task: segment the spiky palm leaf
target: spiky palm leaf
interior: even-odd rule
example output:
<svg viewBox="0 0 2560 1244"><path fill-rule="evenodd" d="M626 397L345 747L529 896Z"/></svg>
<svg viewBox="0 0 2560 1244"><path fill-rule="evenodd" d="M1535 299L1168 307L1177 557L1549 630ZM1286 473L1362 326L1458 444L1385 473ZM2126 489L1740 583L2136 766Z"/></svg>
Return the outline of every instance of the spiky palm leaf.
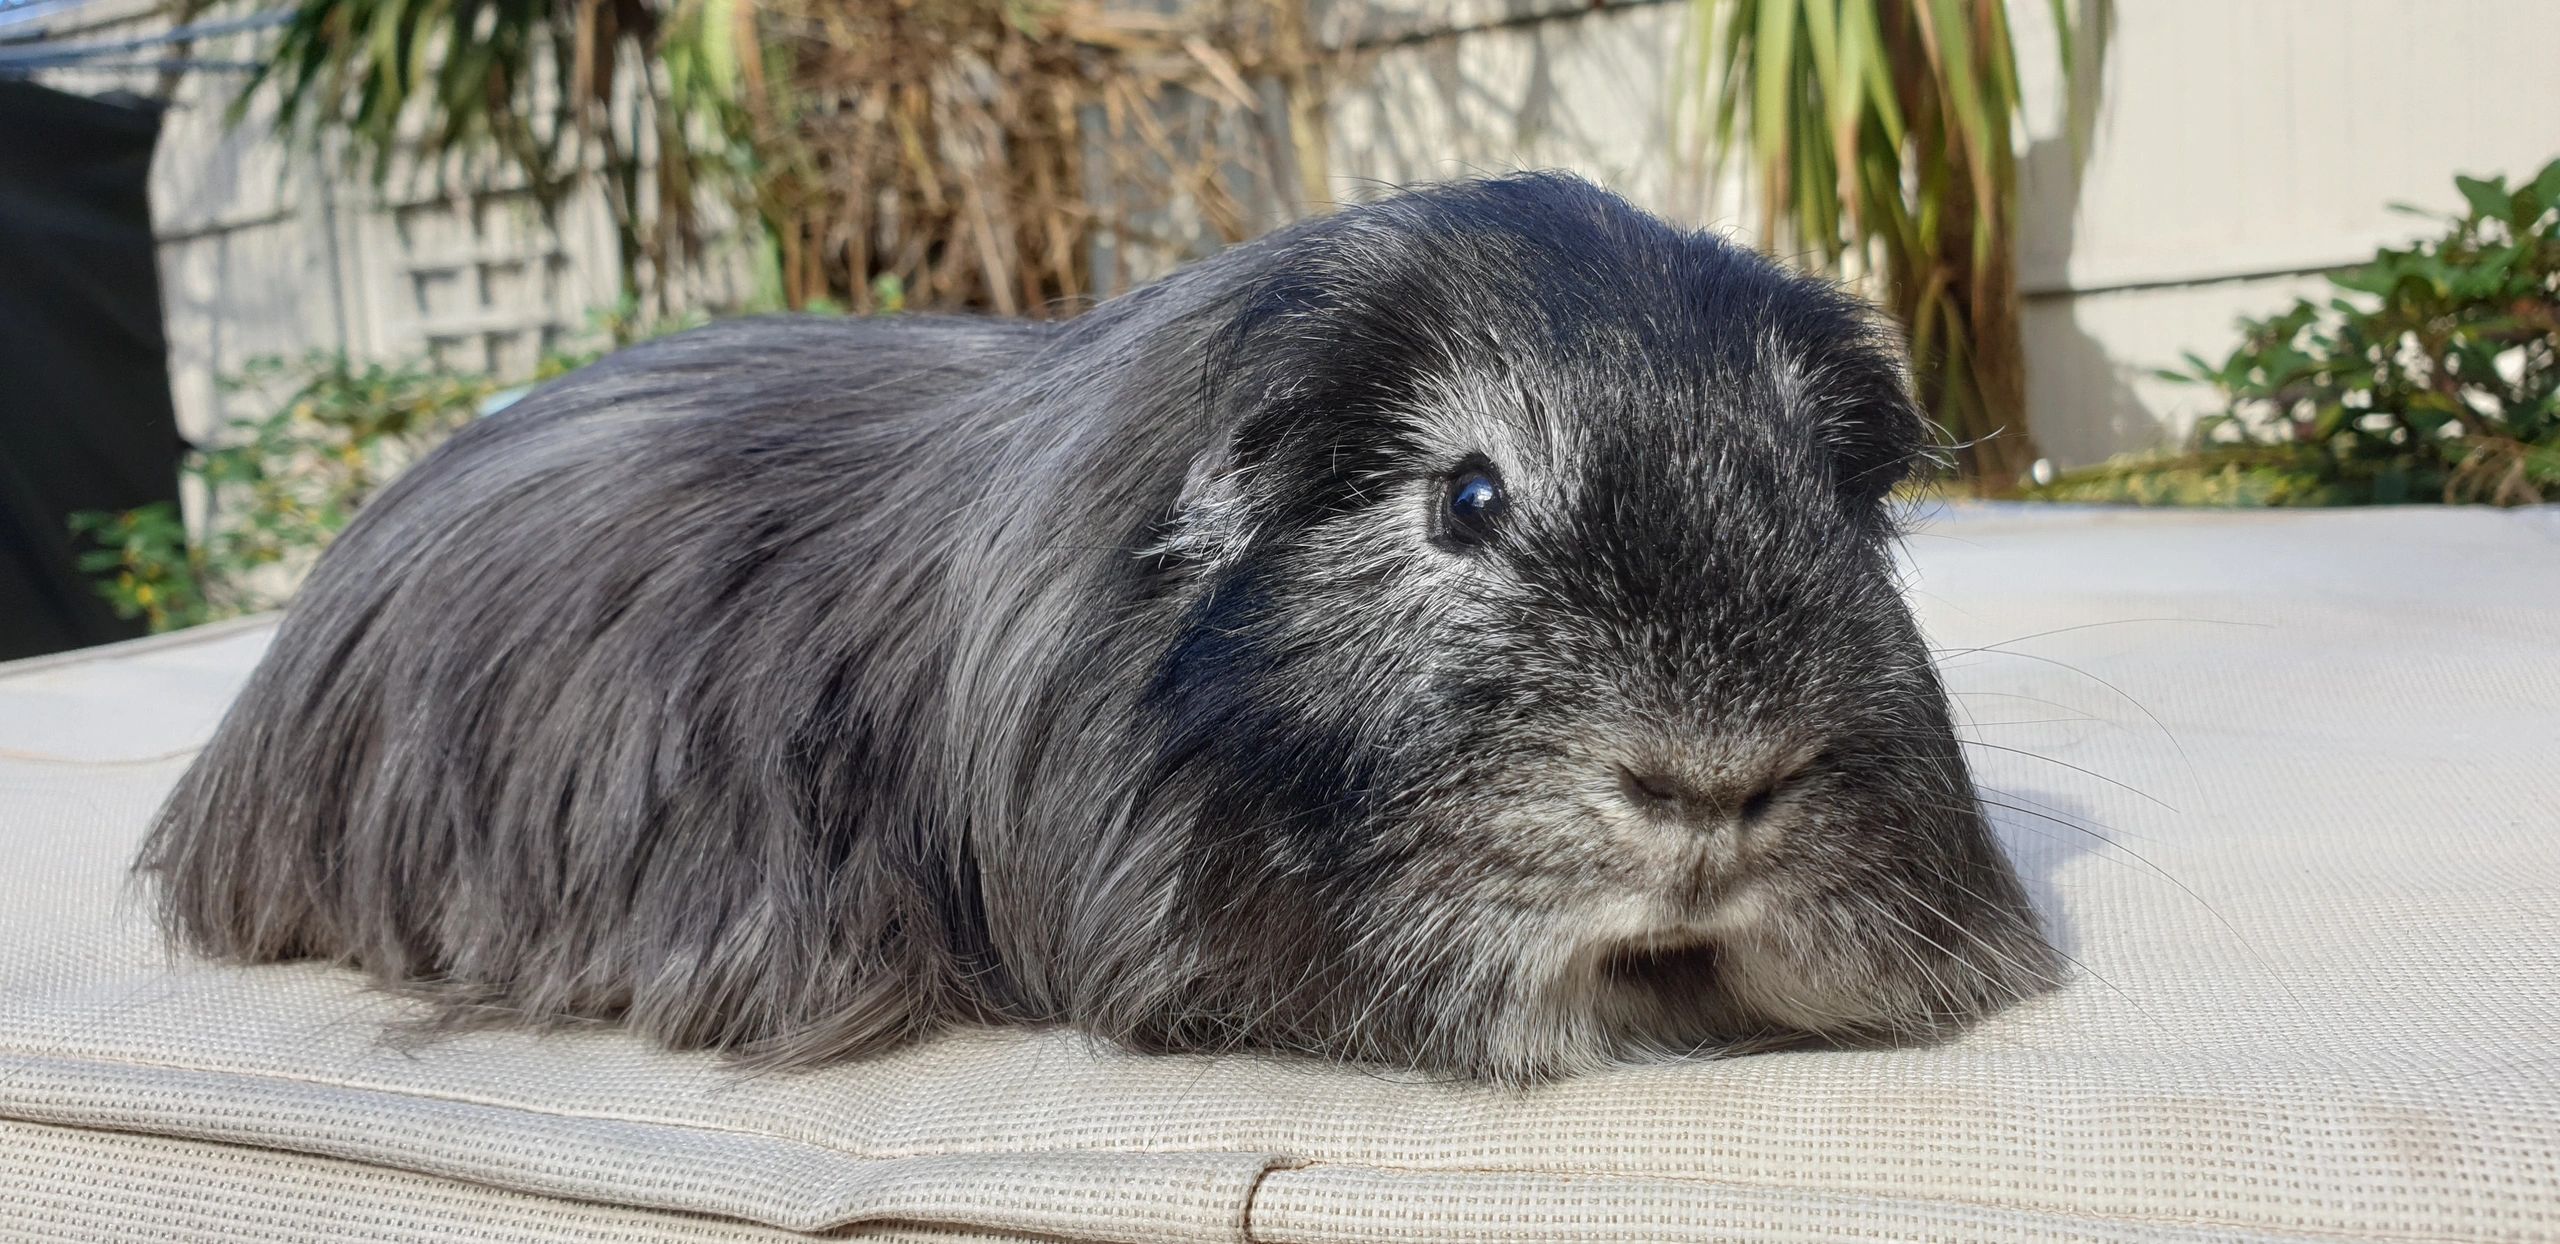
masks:
<svg viewBox="0 0 2560 1244"><path fill-rule="evenodd" d="M741 83L756 84L760 44L735 37L757 0L319 0L298 0L267 62L241 92L235 116L265 87L276 90L278 128L309 138L342 133L379 180L404 165L440 173L493 157L511 169L546 207L589 172L601 176L620 232L627 286L687 256L696 244L697 190L734 176L738 160L720 138L740 128L728 115L742 108ZM489 169L470 165L466 173L486 185Z"/></svg>
<svg viewBox="0 0 2560 1244"><path fill-rule="evenodd" d="M1772 250L1811 250L1837 271L1882 277L1881 297L1910 333L1920 399L1951 437L1956 466L1981 487L1995 492L2013 486L2037 457L2025 410L2015 238L2018 199L2014 131L2023 101L2004 0L1692 0L1708 38L1706 76L1718 85L1710 128L1720 157L1739 154L1758 180L1765 241ZM2108 0L2048 0L2059 32L2066 94L2078 98L2076 37L2105 37Z"/></svg>

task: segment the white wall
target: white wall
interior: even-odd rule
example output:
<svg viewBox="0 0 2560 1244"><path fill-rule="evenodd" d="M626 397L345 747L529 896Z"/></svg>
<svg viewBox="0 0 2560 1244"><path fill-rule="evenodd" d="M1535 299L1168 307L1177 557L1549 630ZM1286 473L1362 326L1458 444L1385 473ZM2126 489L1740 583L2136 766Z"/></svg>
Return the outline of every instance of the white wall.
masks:
<svg viewBox="0 0 2560 1244"><path fill-rule="evenodd" d="M1572 167L1654 208L1692 219L1737 224L1739 197L1730 187L1719 196L1703 177L1703 163L1682 150L1684 127L1676 123L1690 76L1679 49L1690 25L1688 8L1677 0L1617 0L1597 10L1570 0L1525 0L1510 14L1483 5L1425 4L1484 24L1432 27L1418 11L1391 12L1438 34L1372 35L1373 46L1353 54L1337 77L1330 110L1330 172L1343 199L1367 198L1381 186L1521 168Z"/></svg>
<svg viewBox="0 0 2560 1244"><path fill-rule="evenodd" d="M2121 0L2085 172L2074 187L2041 4L2013 3L2036 109L2026 169L2021 245L2033 414L2044 447L2060 461L2081 462L2182 437L2211 394L2151 378L2190 349L2217 361L2235 341L2234 318L2276 312L2298 295L2328 296L2315 272L2355 262L2436 228L2390 208L2396 202L2458 210L2455 173L2530 175L2560 151L2560 5L2547 0Z"/></svg>
<svg viewBox="0 0 2560 1244"><path fill-rule="evenodd" d="M2151 378L2190 349L2216 358L2233 344L2236 316L2271 312L2326 285L2309 274L2355 261L2427 228L2388 205L2456 206L2455 172L2529 174L2560 151L2560 4L2549 0L2120 0L2083 173L2076 183L2047 5L2037 0L2011 3L2031 109L2024 147L2021 247L2032 415L2042 447L2064 465L2178 442L2210 395ZM1387 41L1355 64L1334 104L1334 166L1344 198L1369 193L1368 180L1404 181L1518 167L1565 166L1587 173L1670 215L1749 236L1753 221L1736 184L1705 185L1674 121L1697 62L1688 0L1377 0L1364 39ZM1339 38L1364 26L1340 10L1327 30Z"/></svg>

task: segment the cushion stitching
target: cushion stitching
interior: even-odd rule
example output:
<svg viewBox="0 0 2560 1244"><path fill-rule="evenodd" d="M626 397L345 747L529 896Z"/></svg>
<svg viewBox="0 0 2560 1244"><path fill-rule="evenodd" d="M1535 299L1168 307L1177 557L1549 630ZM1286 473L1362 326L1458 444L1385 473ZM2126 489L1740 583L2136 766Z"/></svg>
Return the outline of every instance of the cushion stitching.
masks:
<svg viewBox="0 0 2560 1244"><path fill-rule="evenodd" d="M445 1093L383 1089L274 1073L233 1071L118 1057L67 1059L19 1053L24 1056L71 1063L85 1062L340 1089L368 1095L449 1103L558 1119L633 1124L740 1137L810 1150L864 1164L944 1157L1033 1157L1062 1155L1199 1157L1262 1156L1267 1164L1250 1187L1243 1205L1242 1238L1251 1241L1252 1220L1265 1180L1278 1171L1335 1169L1405 1175L1519 1175L1577 1179L1652 1180L1681 1184L1761 1190L1806 1190L1796 1186L1689 1175L1637 1173L1527 1166L1435 1165L1313 1158L1265 1149L1168 1149L1071 1147L859 1150L752 1129L634 1116L558 1110ZM1849 1191L1825 1195L2007 1210L2061 1220L2281 1229L2339 1239L2375 1239L2370 1233L2236 1219L2201 1218L2162 1213L2129 1215L2045 1207L2023 1202L1959 1196L1887 1196ZM2464 1237L2404 1234L2390 1238L2412 1241L2453 1241ZM374 1165L405 1169L379 1160Z"/></svg>
<svg viewBox="0 0 2560 1244"><path fill-rule="evenodd" d="M1434 1168L1314 1160L1286 1170L1318 1170L1329 1167L1403 1174L1455 1173L1567 1175L1578 1180L1650 1181L1779 1193L1808 1191L1845 1200L1864 1200L1873 1204L1904 1203L2011 1211L2051 1221L2100 1222L2142 1226L2163 1225L2255 1230L2350 1241L2390 1240L2418 1244L2465 1244L2476 1236L2396 1233L2379 1236L2370 1230L2326 1227L2169 1213L2129 1214L2093 1210L2061 1209L1995 1199L1946 1195L1917 1196L1885 1194L1831 1193L1790 1184L1687 1176L1597 1172L1559 1172L1528 1168L1490 1168L1451 1171ZM1269 1176L1283 1171L1274 1169L1255 1181L1247 1218L1248 1227Z"/></svg>

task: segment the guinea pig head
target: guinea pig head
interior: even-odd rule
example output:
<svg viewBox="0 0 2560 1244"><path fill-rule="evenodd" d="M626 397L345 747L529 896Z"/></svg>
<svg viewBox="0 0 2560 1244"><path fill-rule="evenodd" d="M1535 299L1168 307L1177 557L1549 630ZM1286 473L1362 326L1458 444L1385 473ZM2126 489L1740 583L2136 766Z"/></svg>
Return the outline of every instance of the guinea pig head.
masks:
<svg viewBox="0 0 2560 1244"><path fill-rule="evenodd" d="M2056 959L1977 805L1937 676L1896 578L1887 495L1926 445L1891 339L1858 301L1709 236L1676 230L1581 182L1530 177L1452 187L1353 211L1301 236L1243 306L1211 369L1216 443L1195 462L1158 549L1181 620L1142 701L1159 792L1187 792L1195 812L1175 889L1201 977L1153 1032L1164 1044L1196 1046L1219 1035L1497 1079L1530 1080L1648 1055L1735 1049L1776 1039L1901 1040L1939 1036L2051 982Z"/></svg>

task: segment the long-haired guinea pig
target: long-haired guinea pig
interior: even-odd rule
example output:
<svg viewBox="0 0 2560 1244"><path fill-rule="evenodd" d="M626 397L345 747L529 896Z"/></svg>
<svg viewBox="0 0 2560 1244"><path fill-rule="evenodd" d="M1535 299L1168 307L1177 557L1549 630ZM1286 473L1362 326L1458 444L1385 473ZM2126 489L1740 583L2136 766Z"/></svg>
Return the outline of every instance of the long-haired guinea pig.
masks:
<svg viewBox="0 0 2560 1244"><path fill-rule="evenodd" d="M2056 960L1976 804L1940 683L1897 583L1887 494L1925 447L1893 340L1858 301L1710 236L1677 230L1578 180L1524 175L1413 191L1280 231L1057 324L926 318L733 321L626 350L462 431L371 503L321 559L243 695L172 795L142 856L175 936L226 960L334 960L467 1017L618 1020L665 1042L795 1067L884 1051L962 1024L1062 1024L1143 1051L1284 1050L1510 1082L1778 1040L1893 1040L1940 1035L2048 983Z"/></svg>

